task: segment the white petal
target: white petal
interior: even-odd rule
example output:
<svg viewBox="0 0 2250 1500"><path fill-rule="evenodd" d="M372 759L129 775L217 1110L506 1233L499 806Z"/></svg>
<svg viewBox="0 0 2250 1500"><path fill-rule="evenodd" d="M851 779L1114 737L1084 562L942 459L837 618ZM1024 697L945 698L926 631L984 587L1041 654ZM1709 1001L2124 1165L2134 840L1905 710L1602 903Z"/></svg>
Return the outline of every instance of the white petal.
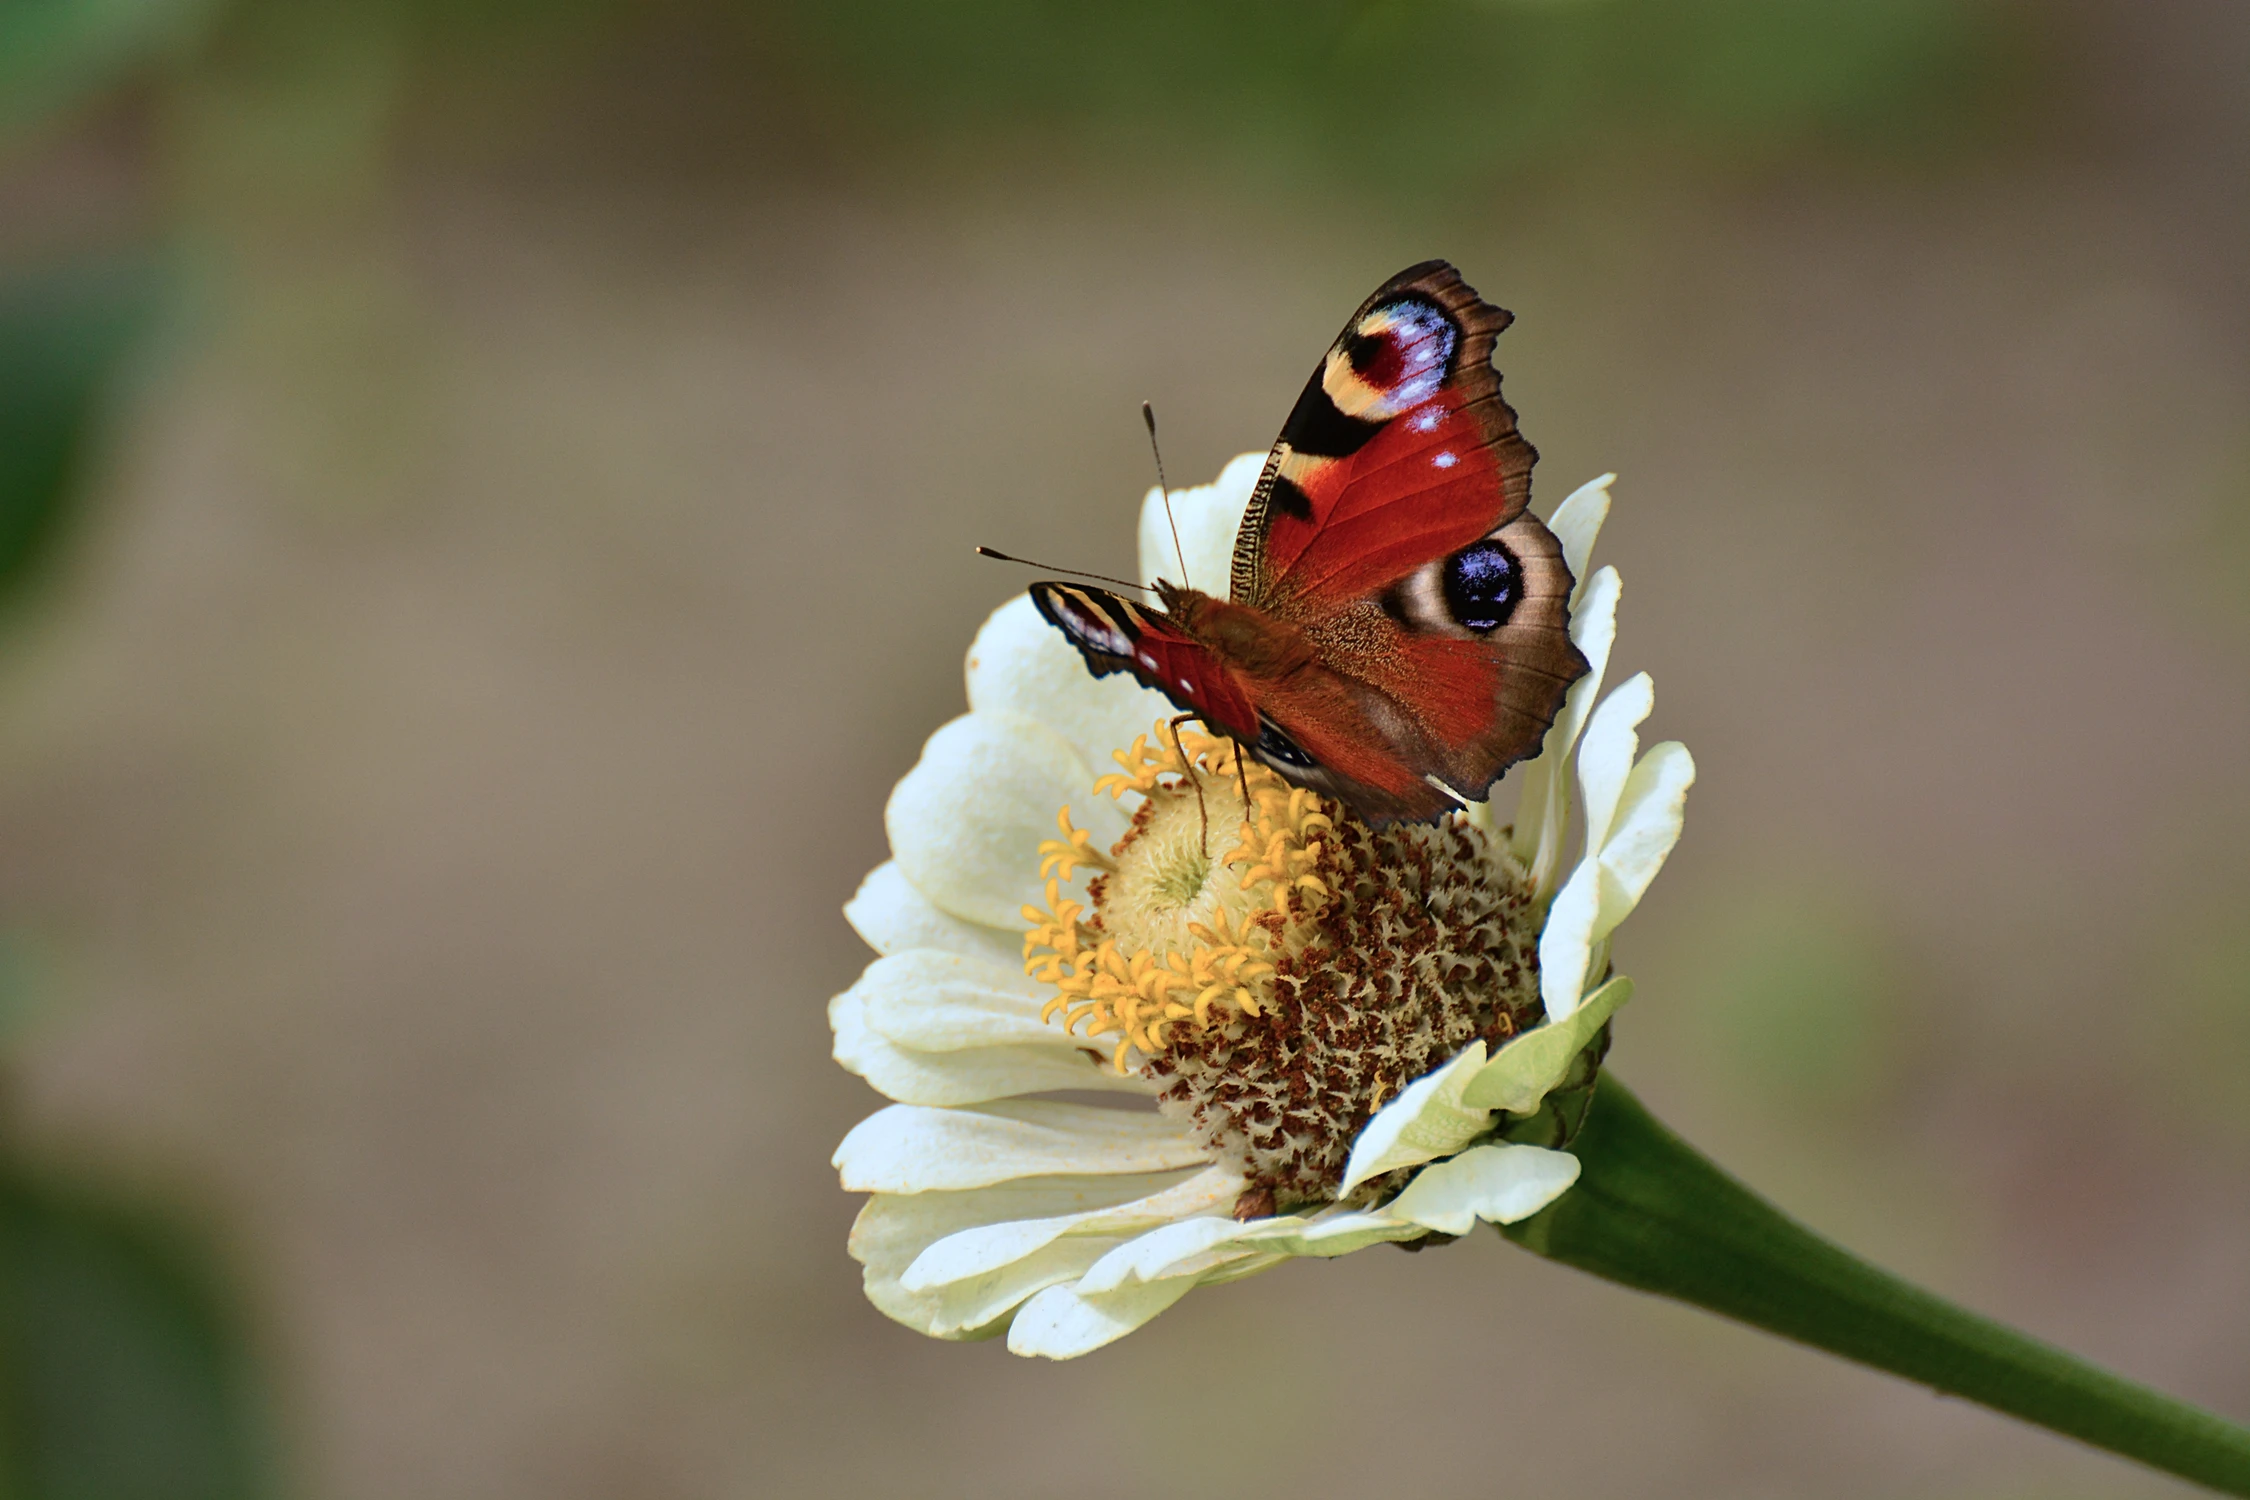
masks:
<svg viewBox="0 0 2250 1500"><path fill-rule="evenodd" d="M984 960L930 950L914 950L870 962L852 990L864 998L870 1023L893 1042L918 1050L937 1051L1006 1044L1051 1045L1074 1051L1078 1046L1060 1027L1041 1020L1041 1010L1052 989Z"/></svg>
<svg viewBox="0 0 2250 1500"><path fill-rule="evenodd" d="M986 1273L1025 1256L1066 1235L1132 1235L1185 1217L1229 1209L1245 1185L1239 1174L1215 1166L1148 1196L1125 1203L1064 1214L979 1225L952 1233L924 1248L899 1278L908 1290L924 1290Z"/></svg>
<svg viewBox="0 0 2250 1500"><path fill-rule="evenodd" d="M1558 507L1546 524L1561 544L1565 562L1577 583L1577 596L1584 596L1587 578L1586 567L1595 542L1611 508L1610 486L1617 477L1610 472L1574 490Z"/></svg>
<svg viewBox="0 0 2250 1500"><path fill-rule="evenodd" d="M1024 905L1044 902L1038 852L1040 842L1057 836L1057 811L1068 803L1077 826L1090 830L1098 848L1114 842L1124 831L1125 819L1112 798L1092 794L1093 773L1057 730L1017 715L971 713L942 726L927 743L921 759L893 791L884 816L896 862L912 884L936 906L958 917L998 928L1019 924Z"/></svg>
<svg viewBox="0 0 2250 1500"><path fill-rule="evenodd" d="M1007 1222L1094 1213L1136 1202L1169 1190L1201 1174L1165 1173L1106 1176L1052 1176L1018 1179L972 1190L876 1195L868 1200L850 1234L849 1253L864 1264L884 1267L895 1277L934 1243L970 1228Z"/></svg>
<svg viewBox="0 0 2250 1500"><path fill-rule="evenodd" d="M1606 842L1638 750L1637 729L1653 708L1653 682L1644 671L1628 680L1602 701L1588 721L1578 760L1578 781L1587 827L1587 855L1591 855Z"/></svg>
<svg viewBox="0 0 2250 1500"><path fill-rule="evenodd" d="M847 1191L906 1193L973 1188L1035 1175L1140 1173L1205 1164L1203 1152L1179 1127L1155 1113L1035 1100L1013 1100L965 1108L940 1108L898 1104L875 1113L850 1131L832 1158Z"/></svg>
<svg viewBox="0 0 2250 1500"><path fill-rule="evenodd" d="M1149 1093L1149 1084L1135 1076L1118 1076L1103 1060L1081 1051L1025 1046L986 1047L927 1053L898 1045L867 1023L864 998L849 990L831 1002L830 1019L834 1034L834 1056L844 1067L893 1100L915 1105L963 1105L1062 1089Z"/></svg>
<svg viewBox="0 0 2250 1500"><path fill-rule="evenodd" d="M1602 685L1614 641L1621 584L1615 568L1604 567L1581 586L1571 619L1571 637L1589 663L1589 671L1571 687L1543 742L1542 753L1522 770L1512 849L1516 857L1530 868L1537 895L1543 900L1554 891L1568 831L1571 755Z"/></svg>
<svg viewBox="0 0 2250 1500"><path fill-rule="evenodd" d="M1040 721L1063 735L1097 776L1114 769L1113 752L1131 745L1135 737L1149 733L1154 722L1176 712L1166 698L1121 673L1097 679L1063 634L1041 617L1028 595L1019 595L996 611L981 628L969 652L966 671L969 702L973 712L1012 714Z"/></svg>
<svg viewBox="0 0 2250 1500"><path fill-rule="evenodd" d="M1069 1285L1050 1286L1020 1308L1009 1328L1008 1347L1012 1353L1060 1360L1076 1357L1106 1345L1145 1324L1181 1298L1198 1283L1192 1275L1148 1283L1134 1283L1110 1292L1082 1295Z"/></svg>
<svg viewBox="0 0 2250 1500"><path fill-rule="evenodd" d="M1451 1235L1467 1234L1478 1219L1502 1224L1515 1222L1541 1210L1577 1181L1580 1163L1567 1153L1526 1145L1484 1145L1425 1168L1385 1210L1390 1214Z"/></svg>
<svg viewBox="0 0 2250 1500"><path fill-rule="evenodd" d="M864 1206L852 1230L849 1250L865 1267L865 1294L886 1315L930 1335L951 1338L988 1336L1006 1313L1039 1288L1074 1279L1116 1243L1108 1238L1067 1239L987 1273L926 1291L909 1291L900 1284L899 1275L932 1241L977 1224L1093 1209L1161 1189L1166 1178L1145 1177L1033 1179L972 1191L875 1196Z"/></svg>
<svg viewBox="0 0 2250 1500"><path fill-rule="evenodd" d="M1050 1090L1085 1089L1151 1094L1151 1082L1114 1071L1104 1053L1039 1020L1044 991L1040 986L989 961L932 950L911 950L870 963L857 983L830 1003L836 1060L895 1101L926 1105L961 1105Z"/></svg>
<svg viewBox="0 0 2250 1500"><path fill-rule="evenodd" d="M898 1279L902 1289L909 1292L923 1292L981 1276L1026 1258L1062 1238L1075 1216L1017 1220L963 1230L936 1243L915 1259Z"/></svg>
<svg viewBox="0 0 2250 1500"><path fill-rule="evenodd" d="M1334 1211L1310 1220L1279 1219L1260 1222L1245 1240L1263 1249L1278 1250L1297 1257L1336 1258L1376 1244L1420 1238L1427 1232L1423 1226L1393 1216L1384 1211Z"/></svg>
<svg viewBox="0 0 2250 1500"><path fill-rule="evenodd" d="M1679 836L1686 792L1695 775L1691 756L1674 741L1654 748L1637 766L1630 759L1637 744L1636 728L1653 701L1646 674L1640 674L1605 701L1590 724L1580 759L1580 782L1589 817L1589 848L1550 907L1540 940L1541 995L1550 1019L1560 1021L1575 1011L1601 945L1637 903Z"/></svg>
<svg viewBox="0 0 2250 1500"><path fill-rule="evenodd" d="M1374 1115L1355 1141L1339 1191L1345 1194L1365 1180L1396 1168L1415 1165L1453 1152L1490 1126L1490 1111L1463 1108L1460 1093L1486 1061L1484 1042L1476 1040L1444 1066L1409 1085Z"/></svg>
<svg viewBox="0 0 2250 1500"><path fill-rule="evenodd" d="M893 859L871 870L843 912L860 936L881 955L921 948L937 949L991 959L1012 966L1020 966L1022 929L1019 921L1001 929L961 919L936 907L912 885Z"/></svg>
<svg viewBox="0 0 2250 1500"><path fill-rule="evenodd" d="M1592 934L1596 942L1606 939L1635 907L1676 844L1683 827L1685 798L1696 777L1692 757L1684 745L1672 740L1652 747L1634 767L1620 796L1618 811L1600 853L1601 899Z"/></svg>
<svg viewBox="0 0 2250 1500"><path fill-rule="evenodd" d="M1180 1220L1146 1231L1109 1252L1086 1272L1077 1289L1082 1293L1105 1292L1130 1282L1156 1281L1175 1271L1181 1263L1245 1236L1245 1225L1221 1214Z"/></svg>
<svg viewBox="0 0 2250 1500"><path fill-rule="evenodd" d="M1171 492L1171 508L1178 525L1179 547L1176 552L1160 492L1152 487L1144 499L1138 532L1141 578L1152 583L1160 576L1221 598L1230 596L1231 560L1241 521L1267 455L1247 452L1230 461L1211 484ZM1185 555L1187 578L1181 578L1181 553Z"/></svg>
<svg viewBox="0 0 2250 1500"><path fill-rule="evenodd" d="M1592 964L1593 929L1599 915L1599 862L1591 858L1580 861L1553 900L1541 933L1539 949L1541 994L1550 1024L1560 1024L1577 1011Z"/></svg>
<svg viewBox="0 0 2250 1500"><path fill-rule="evenodd" d="M1464 1104L1501 1110L1520 1116L1535 1113L1546 1095L1566 1076L1574 1060L1607 1019L1633 995L1632 980L1619 975L1611 979L1561 1021L1551 1021L1513 1039L1498 1050L1462 1093Z"/></svg>

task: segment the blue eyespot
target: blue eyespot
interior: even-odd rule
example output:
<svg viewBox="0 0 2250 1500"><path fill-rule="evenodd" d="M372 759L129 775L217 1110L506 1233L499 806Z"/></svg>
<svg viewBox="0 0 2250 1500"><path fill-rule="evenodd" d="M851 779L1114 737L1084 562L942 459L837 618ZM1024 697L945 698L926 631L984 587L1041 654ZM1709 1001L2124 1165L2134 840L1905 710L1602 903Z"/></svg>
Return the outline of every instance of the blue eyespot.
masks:
<svg viewBox="0 0 2250 1500"><path fill-rule="evenodd" d="M1505 623L1522 596L1522 570L1519 560L1497 541L1486 538L1447 558L1443 570L1443 591L1450 614L1464 628L1481 633L1492 631Z"/></svg>

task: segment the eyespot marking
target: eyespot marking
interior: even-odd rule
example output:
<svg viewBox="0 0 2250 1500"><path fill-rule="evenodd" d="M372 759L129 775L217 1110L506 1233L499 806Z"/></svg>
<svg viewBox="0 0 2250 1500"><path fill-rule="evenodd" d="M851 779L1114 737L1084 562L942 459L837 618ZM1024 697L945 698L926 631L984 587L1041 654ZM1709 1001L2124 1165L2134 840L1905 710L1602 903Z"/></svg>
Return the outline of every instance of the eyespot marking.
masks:
<svg viewBox="0 0 2250 1500"><path fill-rule="evenodd" d="M1370 310L1343 337L1325 361L1321 386L1341 414L1369 422L1384 422L1401 415L1435 395L1442 386L1460 337L1452 319L1439 304L1409 295Z"/></svg>
<svg viewBox="0 0 2250 1500"><path fill-rule="evenodd" d="M1506 622L1523 595L1523 576L1520 561L1500 542L1488 537L1448 557L1443 565L1442 587L1448 611L1462 627L1481 633L1490 632Z"/></svg>

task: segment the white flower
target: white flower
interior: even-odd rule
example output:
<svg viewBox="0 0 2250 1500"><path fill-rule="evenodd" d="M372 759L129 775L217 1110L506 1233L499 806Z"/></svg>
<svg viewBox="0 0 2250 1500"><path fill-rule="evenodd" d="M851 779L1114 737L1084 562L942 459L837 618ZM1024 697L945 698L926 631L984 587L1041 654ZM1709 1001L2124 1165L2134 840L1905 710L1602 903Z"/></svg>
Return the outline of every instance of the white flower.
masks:
<svg viewBox="0 0 2250 1500"><path fill-rule="evenodd" d="M1653 692L1644 674L1601 696L1620 586L1614 569L1583 571L1609 504L1607 476L1570 495L1551 520L1579 584L1571 632L1592 668L1571 690L1538 758L1516 771L1520 803L1511 829L1480 807L1435 826L1371 832L1205 735L1162 732L1172 706L1121 676L1098 681L1021 595L990 617L968 654L969 713L937 730L885 810L893 859L871 873L845 912L880 957L830 1007L837 1060L895 1101L853 1129L834 1155L845 1189L870 1194L849 1242L875 1306L906 1325L946 1339L1006 1335L1015 1353L1071 1358L1123 1336L1194 1288L1282 1263L1527 1218L1571 1186L1579 1165L1566 1151L1512 1140L1560 1084L1586 1082L1590 1047L1632 986L1607 974L1610 935L1638 901L1678 837L1693 761L1676 742L1635 753ZM1211 485L1173 495L1190 583L1219 585L1262 457L1244 454ZM1141 525L1143 576L1174 571L1172 538L1153 490ZM1572 803L1585 823L1581 857L1564 873ZM1046 1095L1112 1092L1124 1108Z"/></svg>

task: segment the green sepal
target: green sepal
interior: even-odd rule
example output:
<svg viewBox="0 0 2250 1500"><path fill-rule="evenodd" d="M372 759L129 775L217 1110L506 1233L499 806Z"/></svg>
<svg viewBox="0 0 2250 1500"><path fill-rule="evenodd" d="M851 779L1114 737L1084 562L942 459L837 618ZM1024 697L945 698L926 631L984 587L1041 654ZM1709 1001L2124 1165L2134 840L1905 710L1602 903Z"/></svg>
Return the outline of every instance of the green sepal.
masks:
<svg viewBox="0 0 2250 1500"><path fill-rule="evenodd" d="M1495 1137L1505 1142L1561 1149L1569 1148L1581 1132L1593 1106L1602 1063L1611 1043L1611 1027L1605 1023L1575 1056L1561 1082L1549 1091L1537 1112L1523 1117L1504 1116Z"/></svg>

